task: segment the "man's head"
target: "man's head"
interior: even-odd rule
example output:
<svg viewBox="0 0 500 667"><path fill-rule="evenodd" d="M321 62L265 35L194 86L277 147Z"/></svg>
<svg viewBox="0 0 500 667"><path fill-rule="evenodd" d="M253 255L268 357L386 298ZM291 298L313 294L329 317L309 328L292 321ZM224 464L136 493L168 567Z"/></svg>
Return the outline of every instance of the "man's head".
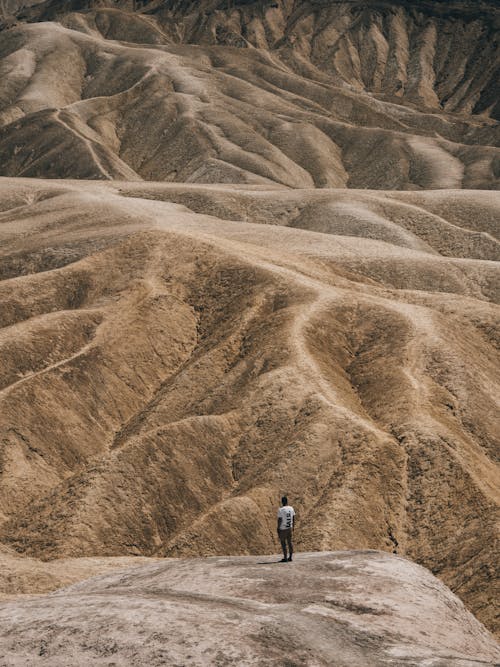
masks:
<svg viewBox="0 0 500 667"><path fill-rule="evenodd" d="M288 504L288 500L286 496L283 496L281 500L283 506L286 506Z"/></svg>

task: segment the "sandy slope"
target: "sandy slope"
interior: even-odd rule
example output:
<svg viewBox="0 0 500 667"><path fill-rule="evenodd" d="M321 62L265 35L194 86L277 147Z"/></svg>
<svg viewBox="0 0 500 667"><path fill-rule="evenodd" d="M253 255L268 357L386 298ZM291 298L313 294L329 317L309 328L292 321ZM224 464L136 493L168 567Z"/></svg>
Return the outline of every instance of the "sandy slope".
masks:
<svg viewBox="0 0 500 667"><path fill-rule="evenodd" d="M195 559L163 562L101 576L60 591L50 596L13 601L0 608L0 664L12 666L31 664L72 665L225 665L300 665L340 667L414 666L471 667L498 664L500 648L451 592L422 568L406 560L377 552L353 551L332 553L300 554L293 563L277 564L272 557Z"/></svg>
<svg viewBox="0 0 500 667"><path fill-rule="evenodd" d="M25 557L0 544L0 565L1 571L0 602L12 599L19 599L27 595L42 594L105 572L138 566L152 562L152 558L130 557L98 558L78 558L60 559L50 562L42 562L36 559Z"/></svg>
<svg viewBox="0 0 500 667"><path fill-rule="evenodd" d="M481 620L494 627L498 553L498 307L498 194L457 192L396 193L271 189L250 187L44 181L5 179L0 182L0 269L1 429L3 436L0 486L1 540L21 553L36 557L245 554L273 550L276 499L286 490L299 513L299 549L375 548L402 553L429 567L457 592Z"/></svg>

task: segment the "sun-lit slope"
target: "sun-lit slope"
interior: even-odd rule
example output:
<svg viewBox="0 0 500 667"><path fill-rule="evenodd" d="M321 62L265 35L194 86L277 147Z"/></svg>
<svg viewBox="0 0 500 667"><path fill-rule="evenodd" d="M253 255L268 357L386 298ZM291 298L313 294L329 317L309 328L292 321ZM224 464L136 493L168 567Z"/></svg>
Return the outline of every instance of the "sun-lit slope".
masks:
<svg viewBox="0 0 500 667"><path fill-rule="evenodd" d="M432 663L445 667L482 667L499 663L500 647L454 595L425 569L400 557L373 551L356 550L333 553L299 553L294 563L278 564L273 557L227 557L163 561L96 577L46 596L9 601L0 607L0 652L10 667L45 661L56 667L117 664L159 666L169 664L248 666L314 665L318 667L426 667Z"/></svg>
<svg viewBox="0 0 500 667"><path fill-rule="evenodd" d="M389 100L413 103L424 108L477 114L485 112L498 120L500 115L497 85L499 54L496 32L500 26L499 3L445 0L429 1L396 0L392 2L373 0L305 0L293 2L278 0L258 2L231 2L231 11L225 11L227 3L208 0L168 0L162 3L144 2L144 10L167 28L183 17L182 40L188 42L250 46L275 51L299 72L320 80L322 74L349 85L356 90L364 90ZM119 24L116 15L103 11L108 20L98 19L95 24L102 33ZM323 83L332 81L324 76ZM140 16L144 22L150 17Z"/></svg>
<svg viewBox="0 0 500 667"><path fill-rule="evenodd" d="M490 192L387 193L122 183L109 184L11 180L1 181L0 346L2 360L0 426L3 436L0 488L1 539L24 554L46 558L83 555L187 555L264 552L273 550L275 499L287 490L299 511L298 545L300 549L379 548L405 554L431 568L462 597L479 618L492 627L497 536L498 488L498 290L498 194Z"/></svg>
<svg viewBox="0 0 500 667"><path fill-rule="evenodd" d="M116 570L135 567L148 563L155 562L155 559L131 556L108 558L78 558L60 559L49 562L44 562L18 554L13 550L0 544L0 604L10 599L18 599L24 595L34 595L49 592L93 576Z"/></svg>
<svg viewBox="0 0 500 667"><path fill-rule="evenodd" d="M366 91L396 102L412 103L425 108L470 114L485 114L500 120L497 80L499 54L496 33L500 26L500 11L496 0L426 0L417 2L410 0L364 0L161 0L137 0L134 13L119 10L132 9L132 2L125 0L80 0L25 2L16 8L16 0L3 4L19 17L32 21L59 19L71 27L110 39L144 44L185 43L261 49L274 52L298 72L325 84L344 83L359 91Z"/></svg>
<svg viewBox="0 0 500 667"><path fill-rule="evenodd" d="M103 8L87 12L55 13L60 22L20 23L0 33L0 173L10 176L156 180L187 182L277 183L295 188L328 187L391 189L466 188L497 189L500 172L499 126L494 104L499 54L492 35L497 17L496 9L463 15L463 20L405 8L371 6L362 11L354 5L333 3L330 8L302 1L293 10L281 1L262 10L254 2L227 12L199 3L177 3L175 12L167 1L146 14Z"/></svg>

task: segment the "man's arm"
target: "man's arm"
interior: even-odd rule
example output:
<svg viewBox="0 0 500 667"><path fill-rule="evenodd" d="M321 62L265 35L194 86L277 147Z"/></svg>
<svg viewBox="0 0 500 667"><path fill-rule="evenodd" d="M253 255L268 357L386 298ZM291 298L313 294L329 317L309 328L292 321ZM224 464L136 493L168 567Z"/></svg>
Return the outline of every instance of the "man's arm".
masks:
<svg viewBox="0 0 500 667"><path fill-rule="evenodd" d="M280 528L282 520L282 517L280 516L278 516L277 523L277 532L279 533Z"/></svg>

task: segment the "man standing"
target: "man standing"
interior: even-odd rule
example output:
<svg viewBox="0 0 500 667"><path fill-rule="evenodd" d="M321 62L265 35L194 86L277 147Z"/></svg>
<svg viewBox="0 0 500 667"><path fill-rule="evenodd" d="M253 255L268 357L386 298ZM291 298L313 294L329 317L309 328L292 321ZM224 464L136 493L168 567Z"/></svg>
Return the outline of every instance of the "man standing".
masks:
<svg viewBox="0 0 500 667"><path fill-rule="evenodd" d="M277 530L284 556L281 562L292 561L293 550L292 537L295 521L295 513L293 508L288 504L288 500L286 496L283 496L281 500L282 504L278 511L277 518ZM288 546L288 559L287 556L287 544Z"/></svg>

